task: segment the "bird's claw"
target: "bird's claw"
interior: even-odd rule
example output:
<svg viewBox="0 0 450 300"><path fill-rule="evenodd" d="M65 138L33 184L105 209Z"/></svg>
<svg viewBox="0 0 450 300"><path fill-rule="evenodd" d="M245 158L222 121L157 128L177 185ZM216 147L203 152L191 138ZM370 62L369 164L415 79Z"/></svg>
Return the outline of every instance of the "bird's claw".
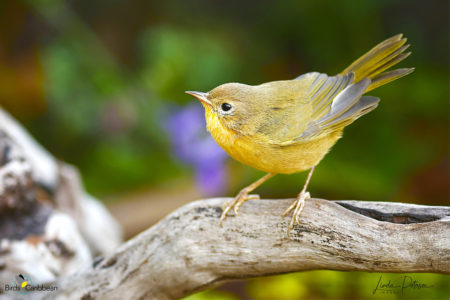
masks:
<svg viewBox="0 0 450 300"><path fill-rule="evenodd" d="M259 195L253 194L248 195L248 191L244 189L231 201L226 202L222 207L223 212L220 219L219 224L221 227L223 221L226 217L230 210L234 207L234 211L237 216L240 208L245 201L250 200L258 200L260 199Z"/></svg>
<svg viewBox="0 0 450 300"><path fill-rule="evenodd" d="M289 237L290 230L292 230L294 226L294 224L300 225L300 215L303 209L305 204L305 200L311 198L309 192L301 192L291 206L283 213L282 217L284 217L288 214L293 210L294 210L287 232L287 236Z"/></svg>
<svg viewBox="0 0 450 300"><path fill-rule="evenodd" d="M238 215L240 208L245 201L250 200L260 200L260 196L256 194L252 194L248 195L248 194L244 196L246 197L240 197L238 201L234 206L234 211L236 215Z"/></svg>

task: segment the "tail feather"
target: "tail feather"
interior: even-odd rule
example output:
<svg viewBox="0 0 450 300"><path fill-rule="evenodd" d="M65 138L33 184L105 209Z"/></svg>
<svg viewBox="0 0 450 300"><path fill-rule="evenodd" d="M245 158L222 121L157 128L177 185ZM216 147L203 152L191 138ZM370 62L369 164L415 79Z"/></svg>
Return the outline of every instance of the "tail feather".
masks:
<svg viewBox="0 0 450 300"><path fill-rule="evenodd" d="M360 117L376 108L380 99L375 97L367 96L361 96L371 90L395 80L412 72L415 68L402 68L389 71L385 71L410 55L410 52L404 52L410 46L405 44L407 39L402 37L402 33L388 39L379 44L357 60L337 76L329 77L325 74L311 73L305 75L315 77L310 89L312 108L312 117L305 130L292 141L297 141L316 138L334 132L341 130L346 126L350 124Z"/></svg>
<svg viewBox="0 0 450 300"><path fill-rule="evenodd" d="M367 65L365 70L363 70L358 74L361 78L360 79L367 77L371 78L371 79L380 73L401 61L407 57L411 54L411 52L403 53L410 45L406 45L401 47L395 51L378 62L371 65Z"/></svg>
<svg viewBox="0 0 450 300"><path fill-rule="evenodd" d="M370 78L372 81L366 92L397 79L410 73L414 70L413 68L407 69L399 69L389 72L383 72L404 59L409 56L412 52L403 53L410 45L404 45L408 39L402 38L403 34L399 34L380 43L365 54L339 74L342 75L352 72L355 74L355 83L365 78Z"/></svg>
<svg viewBox="0 0 450 300"><path fill-rule="evenodd" d="M382 73L374 77L371 84L366 91L366 92L372 90L388 83L411 73L416 69L414 68L401 68L391 71Z"/></svg>

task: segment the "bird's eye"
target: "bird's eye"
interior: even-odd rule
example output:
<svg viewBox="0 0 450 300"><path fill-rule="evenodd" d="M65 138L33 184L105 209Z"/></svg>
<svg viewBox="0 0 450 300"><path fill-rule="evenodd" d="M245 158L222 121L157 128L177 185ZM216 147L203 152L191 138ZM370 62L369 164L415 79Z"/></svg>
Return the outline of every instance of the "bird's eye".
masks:
<svg viewBox="0 0 450 300"><path fill-rule="evenodd" d="M221 107L223 111L228 111L232 109L232 105L228 103L222 103Z"/></svg>

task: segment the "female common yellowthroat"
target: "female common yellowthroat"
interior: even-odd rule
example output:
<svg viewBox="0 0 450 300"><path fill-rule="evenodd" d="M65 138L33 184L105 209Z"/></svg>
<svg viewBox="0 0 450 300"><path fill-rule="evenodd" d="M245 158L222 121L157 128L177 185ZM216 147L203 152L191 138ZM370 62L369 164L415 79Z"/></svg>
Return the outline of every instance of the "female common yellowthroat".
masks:
<svg viewBox="0 0 450 300"><path fill-rule="evenodd" d="M236 214L243 203L250 199L259 199L258 195L248 194L276 174L289 174L310 169L305 185L295 201L284 213L283 217L294 210L287 234L296 223L300 223L299 217L306 201L310 196L306 189L312 175L314 168L342 135L344 127L377 107L379 98L362 94L411 73L415 68L404 68L383 72L407 57L410 53L403 53L410 45L405 45L406 39L400 34L388 39L379 44L353 63L338 75L332 76L316 72L307 73L291 80L275 81L253 86L237 83L228 83L221 85L206 93L191 91L185 92L200 100L205 109L207 129L218 144L231 156L242 163L269 173L241 191L233 200L225 205L220 220L220 225L233 206Z"/></svg>

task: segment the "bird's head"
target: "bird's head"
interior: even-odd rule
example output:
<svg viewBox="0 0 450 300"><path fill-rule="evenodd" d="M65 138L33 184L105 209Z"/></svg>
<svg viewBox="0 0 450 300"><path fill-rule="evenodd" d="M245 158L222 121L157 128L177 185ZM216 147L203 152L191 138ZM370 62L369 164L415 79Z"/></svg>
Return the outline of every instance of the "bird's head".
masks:
<svg viewBox="0 0 450 300"><path fill-rule="evenodd" d="M237 83L228 83L219 86L207 93L192 91L186 91L186 93L193 96L200 101L205 108L207 117L207 122L211 122L211 120L218 120L222 125L229 129L239 132L241 131L256 112L253 103L254 102L253 87L248 85ZM208 118L208 115L212 115L213 118Z"/></svg>

